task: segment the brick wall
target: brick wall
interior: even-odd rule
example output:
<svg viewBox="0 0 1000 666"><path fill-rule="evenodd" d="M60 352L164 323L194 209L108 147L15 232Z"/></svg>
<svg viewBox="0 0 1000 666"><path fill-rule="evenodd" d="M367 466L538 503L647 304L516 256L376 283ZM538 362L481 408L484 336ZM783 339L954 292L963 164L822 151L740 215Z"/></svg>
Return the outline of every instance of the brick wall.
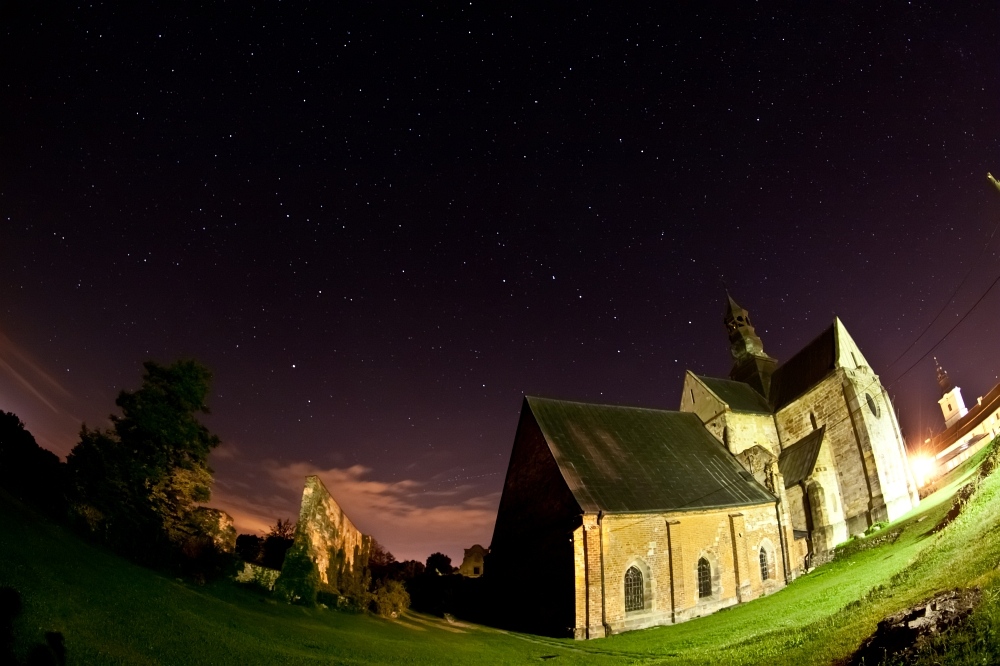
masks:
<svg viewBox="0 0 1000 666"><path fill-rule="evenodd" d="M578 592L585 590L588 598L585 604L577 606L590 614L586 626L578 626L575 636L593 638L606 634L681 621L708 614L716 610L772 592L784 586L785 576L776 508L771 504L730 510L651 514L612 514L601 517L585 516L582 530L585 534L583 553L578 562ZM644 604L641 610L625 611L625 573L635 566L643 576ZM712 564L712 594L704 599L698 595L698 562L703 557ZM763 546L767 557L769 577L764 580L758 553ZM603 623L594 621L594 615L602 612ZM601 565L600 545L603 545L603 569Z"/></svg>

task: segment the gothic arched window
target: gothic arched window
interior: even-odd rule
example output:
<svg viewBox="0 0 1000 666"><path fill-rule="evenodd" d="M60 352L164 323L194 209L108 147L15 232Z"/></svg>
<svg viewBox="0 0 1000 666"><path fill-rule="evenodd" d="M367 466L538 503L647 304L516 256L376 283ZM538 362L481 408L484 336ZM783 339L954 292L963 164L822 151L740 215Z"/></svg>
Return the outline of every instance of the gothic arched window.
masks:
<svg viewBox="0 0 1000 666"><path fill-rule="evenodd" d="M625 608L626 612L642 610L644 606L644 599L643 580L641 572L634 566L628 569L625 575L624 581L625 593Z"/></svg>
<svg viewBox="0 0 1000 666"><path fill-rule="evenodd" d="M770 577L770 570L767 552L762 546L759 552L759 557L761 576L761 580L768 580Z"/></svg>
<svg viewBox="0 0 1000 666"><path fill-rule="evenodd" d="M710 597L712 593L711 572L711 565L705 557L699 559L698 564L698 593L700 598Z"/></svg>

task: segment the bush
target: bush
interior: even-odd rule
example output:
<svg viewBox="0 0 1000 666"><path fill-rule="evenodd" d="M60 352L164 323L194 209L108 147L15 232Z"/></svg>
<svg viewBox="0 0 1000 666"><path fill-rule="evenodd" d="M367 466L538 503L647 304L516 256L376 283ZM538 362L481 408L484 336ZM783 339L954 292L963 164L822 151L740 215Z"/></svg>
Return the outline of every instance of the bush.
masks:
<svg viewBox="0 0 1000 666"><path fill-rule="evenodd" d="M889 521L878 521L871 525L865 532L865 536L869 536L889 526Z"/></svg>
<svg viewBox="0 0 1000 666"><path fill-rule="evenodd" d="M303 548L291 548L287 554L279 577L275 585L274 591L278 596L286 601L307 606L315 606L317 601L317 594L320 590L320 581L315 565Z"/></svg>
<svg viewBox="0 0 1000 666"><path fill-rule="evenodd" d="M396 617L409 608L410 597L402 583L394 580L386 580L377 586L374 593L373 605L376 613L382 617Z"/></svg>

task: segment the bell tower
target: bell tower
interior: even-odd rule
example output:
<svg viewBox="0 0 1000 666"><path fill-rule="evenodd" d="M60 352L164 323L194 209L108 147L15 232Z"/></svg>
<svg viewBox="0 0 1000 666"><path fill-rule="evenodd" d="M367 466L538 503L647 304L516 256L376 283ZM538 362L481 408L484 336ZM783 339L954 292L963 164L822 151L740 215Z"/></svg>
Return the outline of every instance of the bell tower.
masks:
<svg viewBox="0 0 1000 666"><path fill-rule="evenodd" d="M730 351L734 359L734 364L730 372L731 379L749 384L763 396L768 397L771 377L777 365L777 361L764 352L763 345L750 320L748 311L737 304L727 292L727 303L724 321L728 334L730 345Z"/></svg>
<svg viewBox="0 0 1000 666"><path fill-rule="evenodd" d="M938 400L945 420L946 428L950 427L957 421L968 413L962 397L960 388L954 385L946 372L935 357L934 359L936 368L937 380L943 396Z"/></svg>

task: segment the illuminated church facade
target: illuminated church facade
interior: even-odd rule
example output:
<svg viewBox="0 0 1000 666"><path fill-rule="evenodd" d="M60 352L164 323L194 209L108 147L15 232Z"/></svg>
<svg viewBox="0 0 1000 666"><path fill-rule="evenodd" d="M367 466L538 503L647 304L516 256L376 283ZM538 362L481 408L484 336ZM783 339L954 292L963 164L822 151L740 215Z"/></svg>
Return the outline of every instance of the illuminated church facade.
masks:
<svg viewBox="0 0 1000 666"><path fill-rule="evenodd" d="M734 363L728 379L686 373L678 411L593 404L525 397L494 531L487 577L512 626L542 633L593 638L644 627L680 622L776 591L811 566L826 560L835 545L879 522L896 519L918 504L918 494L895 413L885 388L839 319L783 365L767 355L745 309L728 297L724 319Z"/></svg>

